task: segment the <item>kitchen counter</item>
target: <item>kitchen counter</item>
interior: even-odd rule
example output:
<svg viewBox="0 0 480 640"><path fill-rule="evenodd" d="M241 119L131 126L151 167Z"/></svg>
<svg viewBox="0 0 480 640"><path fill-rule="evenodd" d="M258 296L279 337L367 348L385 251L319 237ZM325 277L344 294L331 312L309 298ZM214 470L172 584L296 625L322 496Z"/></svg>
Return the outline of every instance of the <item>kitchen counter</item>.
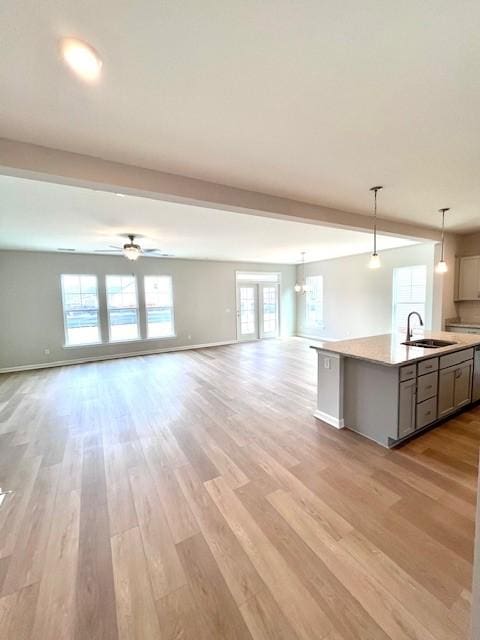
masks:
<svg viewBox="0 0 480 640"><path fill-rule="evenodd" d="M395 367L410 363L416 362L423 359L441 355L461 349L480 345L480 335L446 332L436 332L426 331L422 333L415 333L412 339L431 338L455 342L454 345L436 348L414 347L401 344L406 340L405 334L387 334L349 340L318 342L310 347L323 352L328 352L342 356L359 359L386 366Z"/></svg>
<svg viewBox="0 0 480 640"><path fill-rule="evenodd" d="M389 334L349 340L316 342L310 346L317 352L317 407L315 417L339 429L346 427L386 447L393 447L461 410L480 400L480 348L480 335L445 332L426 332L414 335L413 339L430 338L450 341L454 344L437 348L405 346L405 334Z"/></svg>
<svg viewBox="0 0 480 640"><path fill-rule="evenodd" d="M452 327L467 328L480 329L480 323L471 323L459 321L448 321L445 326Z"/></svg>

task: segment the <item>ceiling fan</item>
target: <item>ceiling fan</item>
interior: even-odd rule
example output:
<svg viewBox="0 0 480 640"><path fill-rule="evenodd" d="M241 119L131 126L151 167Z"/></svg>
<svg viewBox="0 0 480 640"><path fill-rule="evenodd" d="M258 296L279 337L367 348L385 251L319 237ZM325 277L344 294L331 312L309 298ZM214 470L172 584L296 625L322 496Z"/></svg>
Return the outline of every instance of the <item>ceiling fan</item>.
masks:
<svg viewBox="0 0 480 640"><path fill-rule="evenodd" d="M139 244L135 243L135 234L128 234L127 237L129 238L130 242L124 244L122 247L113 245L109 245L112 249L100 250L95 250L95 252L102 253L122 253L128 260L135 261L142 255L150 255L160 257L173 257L173 254L162 253L157 249L143 249Z"/></svg>

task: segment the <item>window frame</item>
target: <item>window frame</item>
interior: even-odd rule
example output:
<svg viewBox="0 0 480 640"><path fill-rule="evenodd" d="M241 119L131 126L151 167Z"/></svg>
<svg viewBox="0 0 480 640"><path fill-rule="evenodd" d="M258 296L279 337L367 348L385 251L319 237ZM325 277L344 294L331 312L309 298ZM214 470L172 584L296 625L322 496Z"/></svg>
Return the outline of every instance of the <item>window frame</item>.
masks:
<svg viewBox="0 0 480 640"><path fill-rule="evenodd" d="M102 336L101 318L100 311L100 298L97 274L85 273L60 273L60 283L64 332L64 348L73 348L99 345L103 343ZM95 311L97 315L97 327L99 340L92 342L69 344L68 339L68 331L66 319L65 298L65 293L63 280L64 276L87 277L91 277L95 278L96 287L97 307L87 310L91 311Z"/></svg>
<svg viewBox="0 0 480 640"><path fill-rule="evenodd" d="M142 340L139 309L140 310L138 290L138 280L136 274L124 273L118 273L116 274L105 274L105 302L106 306L109 344L129 343ZM135 285L136 305L135 309L136 317L137 334L136 337L130 338L112 339L110 316L110 312L113 311L129 309L134 309L127 307L114 307L110 308L109 303L109 297L107 281L109 277L129 277L133 278Z"/></svg>
<svg viewBox="0 0 480 640"><path fill-rule="evenodd" d="M145 319L146 340L166 340L176 338L175 311L175 301L173 275L169 274L147 274L143 276L143 291L144 297ZM162 277L169 278L170 282L171 300L172 330L173 328L172 334L165 336L149 336L148 310L147 301L146 282L148 278L164 278ZM149 307L152 308L167 308L164 306L160 307Z"/></svg>
<svg viewBox="0 0 480 640"><path fill-rule="evenodd" d="M310 294L310 289L305 294L305 327L316 329L324 329L324 278L323 274L311 274L306 277L305 284L309 287L309 280L319 278L321 283L321 318L320 322L311 322L309 319L309 305L308 298Z"/></svg>
<svg viewBox="0 0 480 640"><path fill-rule="evenodd" d="M397 327L396 323L397 309L399 304L419 305L423 305L423 313L421 313L424 324L426 326L427 301L428 295L428 268L426 264L415 264L413 265L407 265L395 267L393 268L392 279L392 313L391 330L392 334L397 334L406 331L406 327ZM418 268L421 267L424 269L425 279L424 298L423 302L413 302L399 303L397 297L397 273L401 270Z"/></svg>

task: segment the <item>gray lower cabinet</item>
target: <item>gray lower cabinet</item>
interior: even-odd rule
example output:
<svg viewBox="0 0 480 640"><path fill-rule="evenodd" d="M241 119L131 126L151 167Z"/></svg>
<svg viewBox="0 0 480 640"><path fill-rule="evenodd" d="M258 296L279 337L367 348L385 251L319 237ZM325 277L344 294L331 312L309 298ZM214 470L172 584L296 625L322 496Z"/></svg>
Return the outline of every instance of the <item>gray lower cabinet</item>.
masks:
<svg viewBox="0 0 480 640"><path fill-rule="evenodd" d="M439 371L438 402L438 417L440 418L445 416L471 402L472 360L468 361Z"/></svg>
<svg viewBox="0 0 480 640"><path fill-rule="evenodd" d="M416 391L417 381L415 377L414 379L399 383L399 402L398 425L398 438L402 438L411 433L415 430L416 420Z"/></svg>
<svg viewBox="0 0 480 640"><path fill-rule="evenodd" d="M432 423L437 419L437 400L436 396L431 398L417 404L416 423L416 428L420 429L427 426Z"/></svg>
<svg viewBox="0 0 480 640"><path fill-rule="evenodd" d="M473 361L467 361L458 367L455 379L455 391L454 396L455 408L457 409L470 403L471 401L471 391L473 367Z"/></svg>

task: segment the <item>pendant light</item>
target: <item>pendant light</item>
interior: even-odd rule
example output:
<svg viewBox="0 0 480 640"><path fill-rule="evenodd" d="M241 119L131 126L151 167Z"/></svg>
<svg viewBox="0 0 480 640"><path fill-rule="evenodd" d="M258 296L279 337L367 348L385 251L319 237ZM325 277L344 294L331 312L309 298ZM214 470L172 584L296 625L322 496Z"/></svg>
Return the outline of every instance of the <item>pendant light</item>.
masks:
<svg viewBox="0 0 480 640"><path fill-rule="evenodd" d="M371 269L377 269L381 267L381 263L380 258L377 252L377 192L383 188L382 186L375 186L369 189L374 192L374 208L373 247L373 252L370 258L368 266Z"/></svg>
<svg viewBox="0 0 480 640"><path fill-rule="evenodd" d="M448 266L444 258L444 239L445 217L445 213L451 209L448 208L442 208L438 210L442 215L442 222L441 245L441 257L440 261L436 265L435 271L440 274L446 273L448 270Z"/></svg>
<svg viewBox="0 0 480 640"><path fill-rule="evenodd" d="M294 287L295 292L298 293L305 294L309 291L309 287L306 283L305 276L305 252L300 253L302 257L301 270L301 280L297 281Z"/></svg>

